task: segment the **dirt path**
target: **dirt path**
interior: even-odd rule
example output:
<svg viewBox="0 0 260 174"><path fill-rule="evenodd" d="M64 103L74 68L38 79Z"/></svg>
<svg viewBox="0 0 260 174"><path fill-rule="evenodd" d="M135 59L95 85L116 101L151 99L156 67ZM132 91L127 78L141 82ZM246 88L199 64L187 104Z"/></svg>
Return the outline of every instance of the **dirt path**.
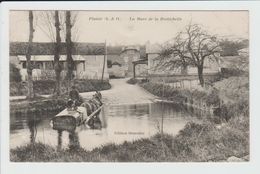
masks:
<svg viewBox="0 0 260 174"><path fill-rule="evenodd" d="M105 104L126 104L145 103L150 103L154 101L157 97L149 93L142 88L137 85L132 85L125 82L129 79L112 79L111 78L110 83L112 85L111 89L103 91L101 91L102 97L103 95L103 100ZM89 98L95 93L91 92L86 92L88 93L81 93L81 95L85 98Z"/></svg>

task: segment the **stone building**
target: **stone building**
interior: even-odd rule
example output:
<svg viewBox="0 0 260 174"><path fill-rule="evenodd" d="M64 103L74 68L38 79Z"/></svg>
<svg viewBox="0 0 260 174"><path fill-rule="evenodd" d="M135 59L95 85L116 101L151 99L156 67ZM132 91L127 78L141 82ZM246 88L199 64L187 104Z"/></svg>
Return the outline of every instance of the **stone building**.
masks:
<svg viewBox="0 0 260 174"><path fill-rule="evenodd" d="M104 71L104 80L109 78L107 70L107 62L105 54L105 44L101 43L74 43L74 45L72 53L72 57L74 61L74 68L73 72L76 79L101 79L103 71L103 65L105 66ZM33 72L33 80L50 79L54 79L55 75L54 66L54 47L53 43L33 43L33 49L31 57L31 61L34 67ZM23 80L27 80L26 59L26 53L27 43L10 43L10 62L15 64L20 70L21 75ZM61 77L65 78L66 73L67 69L66 54L65 44L62 43L60 59L63 69L62 67Z"/></svg>
<svg viewBox="0 0 260 174"><path fill-rule="evenodd" d="M134 45L132 46L111 46L107 48L107 52L108 62L109 60L111 64L115 64L113 66L108 68L109 74L109 75L113 76L116 74L120 75L121 78L123 74L125 78L126 77L132 77L134 73L133 72L134 67L133 66L133 62L135 62L146 58L145 47L146 46ZM147 69L145 66L141 65L137 65L136 67L136 71L137 75L142 74L144 74Z"/></svg>

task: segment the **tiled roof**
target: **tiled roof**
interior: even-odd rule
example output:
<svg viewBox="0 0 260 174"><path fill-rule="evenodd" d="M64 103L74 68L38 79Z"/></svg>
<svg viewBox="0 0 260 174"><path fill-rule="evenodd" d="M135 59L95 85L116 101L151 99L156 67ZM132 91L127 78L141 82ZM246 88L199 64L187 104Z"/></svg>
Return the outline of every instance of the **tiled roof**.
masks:
<svg viewBox="0 0 260 174"><path fill-rule="evenodd" d="M105 53L105 43L73 43L72 54L77 55L104 55ZM54 47L55 49L54 43L40 43L34 42L32 46L32 55L54 55ZM11 42L10 45L10 55L26 55L27 45L28 47L28 42ZM61 55L66 55L66 45L67 44L63 43L61 45Z"/></svg>

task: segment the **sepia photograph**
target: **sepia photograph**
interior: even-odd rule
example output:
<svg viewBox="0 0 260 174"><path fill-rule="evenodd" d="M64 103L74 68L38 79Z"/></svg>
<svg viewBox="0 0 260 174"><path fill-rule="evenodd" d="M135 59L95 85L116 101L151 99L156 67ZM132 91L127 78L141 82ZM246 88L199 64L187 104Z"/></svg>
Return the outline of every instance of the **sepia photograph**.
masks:
<svg viewBox="0 0 260 174"><path fill-rule="evenodd" d="M10 10L9 15L9 82L10 122L9 149L11 162L246 162L250 162L249 96L249 12L245 10L217 10L199 11L149 10L145 11L123 10L119 11L107 10Z"/></svg>

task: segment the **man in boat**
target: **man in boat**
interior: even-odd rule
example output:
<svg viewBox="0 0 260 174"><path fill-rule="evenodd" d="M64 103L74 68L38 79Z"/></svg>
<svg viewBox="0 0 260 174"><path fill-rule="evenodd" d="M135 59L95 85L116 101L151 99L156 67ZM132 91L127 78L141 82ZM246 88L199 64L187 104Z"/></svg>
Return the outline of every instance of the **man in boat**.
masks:
<svg viewBox="0 0 260 174"><path fill-rule="evenodd" d="M82 102L80 97L79 92L74 85L73 87L72 85L72 89L69 93L69 96L72 101L74 101L76 106L79 106Z"/></svg>
<svg viewBox="0 0 260 174"><path fill-rule="evenodd" d="M76 109L75 106L76 108L74 101L71 99L69 99L67 103L67 109L68 111L72 111Z"/></svg>

